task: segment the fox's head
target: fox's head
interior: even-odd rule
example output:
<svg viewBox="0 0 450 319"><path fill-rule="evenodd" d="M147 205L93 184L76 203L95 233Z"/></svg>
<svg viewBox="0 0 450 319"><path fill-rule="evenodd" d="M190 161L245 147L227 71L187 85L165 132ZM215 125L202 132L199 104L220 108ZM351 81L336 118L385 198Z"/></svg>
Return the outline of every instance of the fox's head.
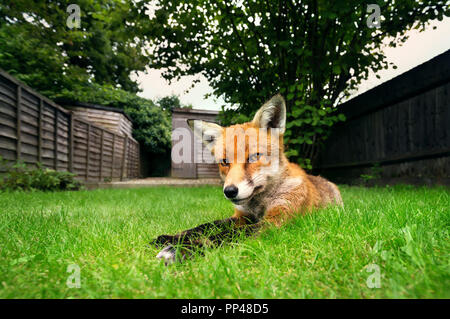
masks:
<svg viewBox="0 0 450 319"><path fill-rule="evenodd" d="M224 181L223 191L225 196L235 204L240 205L244 204L256 195L264 192L281 173L287 162L284 155L283 142L283 134L285 130L286 118L286 108L284 98L280 95L276 95L263 105L257 112L251 122L226 127L222 127L217 124L203 121L188 120L189 126L193 129L197 136L201 136L202 140L210 150L219 166L220 175Z"/></svg>

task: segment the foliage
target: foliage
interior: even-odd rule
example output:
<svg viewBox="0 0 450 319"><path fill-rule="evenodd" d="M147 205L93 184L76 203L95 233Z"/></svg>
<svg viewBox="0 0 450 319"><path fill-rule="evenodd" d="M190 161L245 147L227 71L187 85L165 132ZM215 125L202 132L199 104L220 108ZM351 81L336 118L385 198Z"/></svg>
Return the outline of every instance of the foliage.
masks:
<svg viewBox="0 0 450 319"><path fill-rule="evenodd" d="M80 182L74 179L76 175L65 171L57 171L43 167L39 163L36 168L27 167L23 162L17 162L11 165L0 157L0 168L8 170L0 178L0 191L11 191L22 190L26 191L35 190L51 191L64 190L79 190L82 186Z"/></svg>
<svg viewBox="0 0 450 319"><path fill-rule="evenodd" d="M138 106L130 106L124 108L125 112L132 118L133 123L136 127L133 132L133 134L137 140L147 147L147 149L153 153L162 153L170 151L171 139L171 128L170 113L159 108L144 103Z"/></svg>
<svg viewBox="0 0 450 319"><path fill-rule="evenodd" d="M182 1L160 0L153 20L158 27L152 29L154 49L151 56L154 66L166 70L163 74L168 80L201 72L209 81L217 96L223 96L226 102L237 105L237 110L226 110L221 119L226 125L232 120L243 121L251 117L262 103L276 93L281 92L287 100L289 126L286 135L288 154L294 159L309 159L314 162L318 149L334 124L346 118L336 113L336 105L373 72L390 67L383 52L384 43L393 48L407 39L406 31L412 28L423 30L429 21L449 14L444 0L406 1L321 1L317 0L297 1L266 0L236 1L218 1L196 0ZM367 10L368 4L379 3L382 17L380 28L369 28L367 22L372 12ZM236 116L241 112L245 116Z"/></svg>
<svg viewBox="0 0 450 319"><path fill-rule="evenodd" d="M114 87L110 85L100 85L96 83L92 83L88 85L78 86L71 90L63 90L55 96L55 101L76 101L97 104L114 107L124 110L126 114L130 117L133 123L133 136L144 148L147 152L161 154L169 151L171 143L171 127L170 112L161 108L154 104L151 100L140 97L135 94Z"/></svg>
<svg viewBox="0 0 450 319"><path fill-rule="evenodd" d="M366 174L361 174L360 177L364 185L368 186L369 185L371 181L382 178L381 177L381 175L383 170L380 165L379 163L375 163L371 168L370 166L369 172Z"/></svg>
<svg viewBox="0 0 450 319"><path fill-rule="evenodd" d="M76 85L92 82L107 84L133 92L138 92L138 86L130 77L131 72L144 71L149 61L145 54L147 45L145 34L150 26L144 2L113 0L83 0L75 2L80 6L80 28L69 28L66 23L70 13L65 11L73 1L69 0L56 1L50 0L37 0L32 2L25 0L6 1L0 0L0 67L51 98L63 89L71 89Z"/></svg>
<svg viewBox="0 0 450 319"><path fill-rule="evenodd" d="M187 105L183 105L180 100L178 96L174 94L160 98L157 102L158 104L162 109L171 111L175 108L185 108L192 109L193 107L191 104Z"/></svg>

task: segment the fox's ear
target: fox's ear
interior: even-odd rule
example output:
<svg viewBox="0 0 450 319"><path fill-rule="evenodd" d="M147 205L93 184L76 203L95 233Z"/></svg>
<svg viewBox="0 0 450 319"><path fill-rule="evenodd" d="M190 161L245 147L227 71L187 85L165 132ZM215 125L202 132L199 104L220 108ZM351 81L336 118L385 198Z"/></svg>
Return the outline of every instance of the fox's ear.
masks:
<svg viewBox="0 0 450 319"><path fill-rule="evenodd" d="M285 131L286 119L286 107L284 98L279 94L277 94L264 104L256 113L252 122L258 127L263 128L279 128L282 135Z"/></svg>
<svg viewBox="0 0 450 319"><path fill-rule="evenodd" d="M217 140L217 138L221 136L223 132L223 128L219 125L215 123L198 120L188 119L187 122L189 126L193 131L195 135L199 137L205 145L206 145L210 148L212 148Z"/></svg>

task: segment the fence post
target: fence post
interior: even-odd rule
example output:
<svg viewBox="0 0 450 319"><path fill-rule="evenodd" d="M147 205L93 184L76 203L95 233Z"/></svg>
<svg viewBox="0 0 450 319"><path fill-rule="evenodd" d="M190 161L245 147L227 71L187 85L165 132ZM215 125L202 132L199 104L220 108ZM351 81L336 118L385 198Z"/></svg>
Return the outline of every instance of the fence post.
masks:
<svg viewBox="0 0 450 319"><path fill-rule="evenodd" d="M99 176L99 180L100 182L102 178L103 160L103 151L104 135L104 131L102 128L101 132L100 153L100 161L99 170L100 168Z"/></svg>
<svg viewBox="0 0 450 319"><path fill-rule="evenodd" d="M69 159L68 157L69 165L69 171L72 172L73 172L73 158L74 138L74 134L73 125L74 121L73 118L73 114L71 111L69 114L68 124L69 122L69 129L68 133L69 137L69 146L68 153Z"/></svg>
<svg viewBox="0 0 450 319"><path fill-rule="evenodd" d="M124 141L123 150L122 159L121 176L121 180L123 180L124 176L125 170L127 147L128 138L125 134Z"/></svg>
<svg viewBox="0 0 450 319"><path fill-rule="evenodd" d="M16 140L16 158L18 162L21 158L21 107L22 89L20 85L17 85L16 98L16 124L17 122L16 135L17 139Z"/></svg>
<svg viewBox="0 0 450 319"><path fill-rule="evenodd" d="M38 162L41 163L42 161L42 127L43 107L43 102L42 98L39 99L38 122Z"/></svg>
<svg viewBox="0 0 450 319"><path fill-rule="evenodd" d="M90 124L87 124L87 137L86 142L87 140L86 160L86 168L85 177L86 181L88 181L89 171L89 161L90 143Z"/></svg>

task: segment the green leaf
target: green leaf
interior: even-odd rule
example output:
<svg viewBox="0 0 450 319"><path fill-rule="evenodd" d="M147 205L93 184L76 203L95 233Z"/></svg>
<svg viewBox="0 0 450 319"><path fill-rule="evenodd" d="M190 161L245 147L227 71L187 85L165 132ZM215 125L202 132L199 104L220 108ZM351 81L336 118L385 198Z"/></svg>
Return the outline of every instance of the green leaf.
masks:
<svg viewBox="0 0 450 319"><path fill-rule="evenodd" d="M332 71L333 69L333 73L339 75L341 73L341 69L339 65L334 65Z"/></svg>

